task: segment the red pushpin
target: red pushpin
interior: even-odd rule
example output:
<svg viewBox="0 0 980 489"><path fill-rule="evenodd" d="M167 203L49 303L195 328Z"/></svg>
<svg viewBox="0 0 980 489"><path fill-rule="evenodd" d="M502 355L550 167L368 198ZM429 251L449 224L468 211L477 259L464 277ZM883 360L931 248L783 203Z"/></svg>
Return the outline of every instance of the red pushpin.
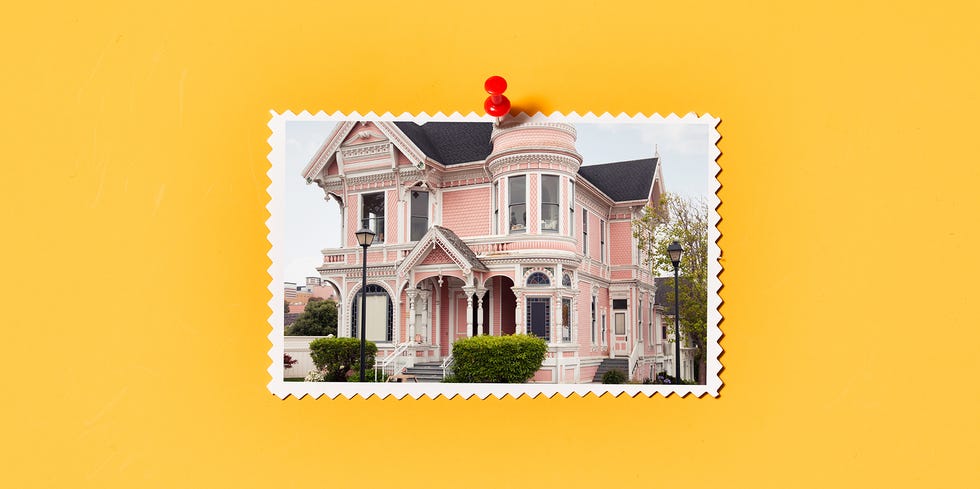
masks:
<svg viewBox="0 0 980 489"><path fill-rule="evenodd" d="M485 100L484 107L486 112L493 117L502 117L510 112L511 105L509 99L503 94L507 87L507 83L504 78L495 75L488 78L485 82L485 90L491 95Z"/></svg>

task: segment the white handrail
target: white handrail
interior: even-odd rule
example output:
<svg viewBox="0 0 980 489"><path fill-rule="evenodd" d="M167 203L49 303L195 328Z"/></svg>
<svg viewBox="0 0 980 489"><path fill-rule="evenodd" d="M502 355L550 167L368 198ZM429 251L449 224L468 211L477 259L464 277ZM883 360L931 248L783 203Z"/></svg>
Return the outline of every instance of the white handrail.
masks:
<svg viewBox="0 0 980 489"><path fill-rule="evenodd" d="M375 382L377 379L379 367L382 373L387 373L390 366L391 374L387 376L389 378L400 373L401 369L398 368L398 361L407 351L412 342L406 342L397 346L397 348L383 358L379 364L375 368Z"/></svg>
<svg viewBox="0 0 980 489"><path fill-rule="evenodd" d="M443 378L445 378L447 374L447 371L451 371L453 360L451 351L448 356L443 360L440 366L443 374Z"/></svg>
<svg viewBox="0 0 980 489"><path fill-rule="evenodd" d="M635 344L633 349L629 356L629 379L632 379L635 370L638 365L638 361L639 353L642 349L643 342L638 340Z"/></svg>

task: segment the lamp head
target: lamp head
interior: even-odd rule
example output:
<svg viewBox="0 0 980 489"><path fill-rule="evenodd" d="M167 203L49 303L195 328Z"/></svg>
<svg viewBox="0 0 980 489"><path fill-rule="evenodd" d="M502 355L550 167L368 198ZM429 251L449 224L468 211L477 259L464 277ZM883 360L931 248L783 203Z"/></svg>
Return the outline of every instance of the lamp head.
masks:
<svg viewBox="0 0 980 489"><path fill-rule="evenodd" d="M680 262L681 256L684 250L683 249L679 242L675 240L668 246L667 251L670 257L672 264L676 268Z"/></svg>
<svg viewBox="0 0 980 489"><path fill-rule="evenodd" d="M375 232L368 228L363 228L355 232L358 242L360 246L364 247L368 247L372 244L376 234Z"/></svg>

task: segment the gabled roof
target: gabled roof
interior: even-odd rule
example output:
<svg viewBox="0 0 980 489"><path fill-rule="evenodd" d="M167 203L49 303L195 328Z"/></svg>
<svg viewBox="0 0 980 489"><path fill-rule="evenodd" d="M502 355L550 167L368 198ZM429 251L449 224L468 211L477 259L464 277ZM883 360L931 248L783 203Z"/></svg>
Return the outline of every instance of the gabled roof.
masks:
<svg viewBox="0 0 980 489"><path fill-rule="evenodd" d="M653 181L659 161L658 157L644 159L584 166L578 169L578 174L583 177L616 202L648 199Z"/></svg>
<svg viewBox="0 0 980 489"><path fill-rule="evenodd" d="M411 122L400 121L394 123L411 141L431 159L448 166L468 162L485 160L492 150L491 139L492 123L474 122L428 122L421 125Z"/></svg>
<svg viewBox="0 0 980 489"><path fill-rule="evenodd" d="M466 243L451 230L441 226L432 226L428 231L416 244L398 267L397 273L402 274L407 273L425 258L436 245L441 246L460 269L467 275L475 270L485 272L489 270Z"/></svg>
<svg viewBox="0 0 980 489"><path fill-rule="evenodd" d="M492 152L491 136L493 125L489 122L428 122L420 124L408 121L397 121L393 122L377 121L376 125L413 161L419 161L422 155L446 166L485 160ZM615 202L646 200L649 196L659 162L659 157L645 159L583 166L579 168L578 174ZM304 170L303 177L309 178L317 174L340 146L343 139L354 126L354 122L348 121L337 127ZM407 141L390 133L397 130L407 137Z"/></svg>

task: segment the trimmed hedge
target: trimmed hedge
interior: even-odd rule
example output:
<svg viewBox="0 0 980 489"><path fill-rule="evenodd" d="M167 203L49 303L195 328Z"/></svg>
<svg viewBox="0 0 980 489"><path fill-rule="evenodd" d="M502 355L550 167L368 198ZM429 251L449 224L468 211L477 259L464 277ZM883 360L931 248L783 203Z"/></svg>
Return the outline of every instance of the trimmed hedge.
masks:
<svg viewBox="0 0 980 489"><path fill-rule="evenodd" d="M531 379L543 363L547 349L547 344L543 339L529 335L510 335L508 336L479 336L458 340L453 345L453 381L464 383L523 383Z"/></svg>
<svg viewBox="0 0 980 489"><path fill-rule="evenodd" d="M360 340L356 338L319 338L309 343L311 358L318 369L325 372L326 376L325 381L343 382L347 380L348 372L359 372ZM365 347L366 363L365 368L371 370L374 366L377 347L372 341L367 341Z"/></svg>

